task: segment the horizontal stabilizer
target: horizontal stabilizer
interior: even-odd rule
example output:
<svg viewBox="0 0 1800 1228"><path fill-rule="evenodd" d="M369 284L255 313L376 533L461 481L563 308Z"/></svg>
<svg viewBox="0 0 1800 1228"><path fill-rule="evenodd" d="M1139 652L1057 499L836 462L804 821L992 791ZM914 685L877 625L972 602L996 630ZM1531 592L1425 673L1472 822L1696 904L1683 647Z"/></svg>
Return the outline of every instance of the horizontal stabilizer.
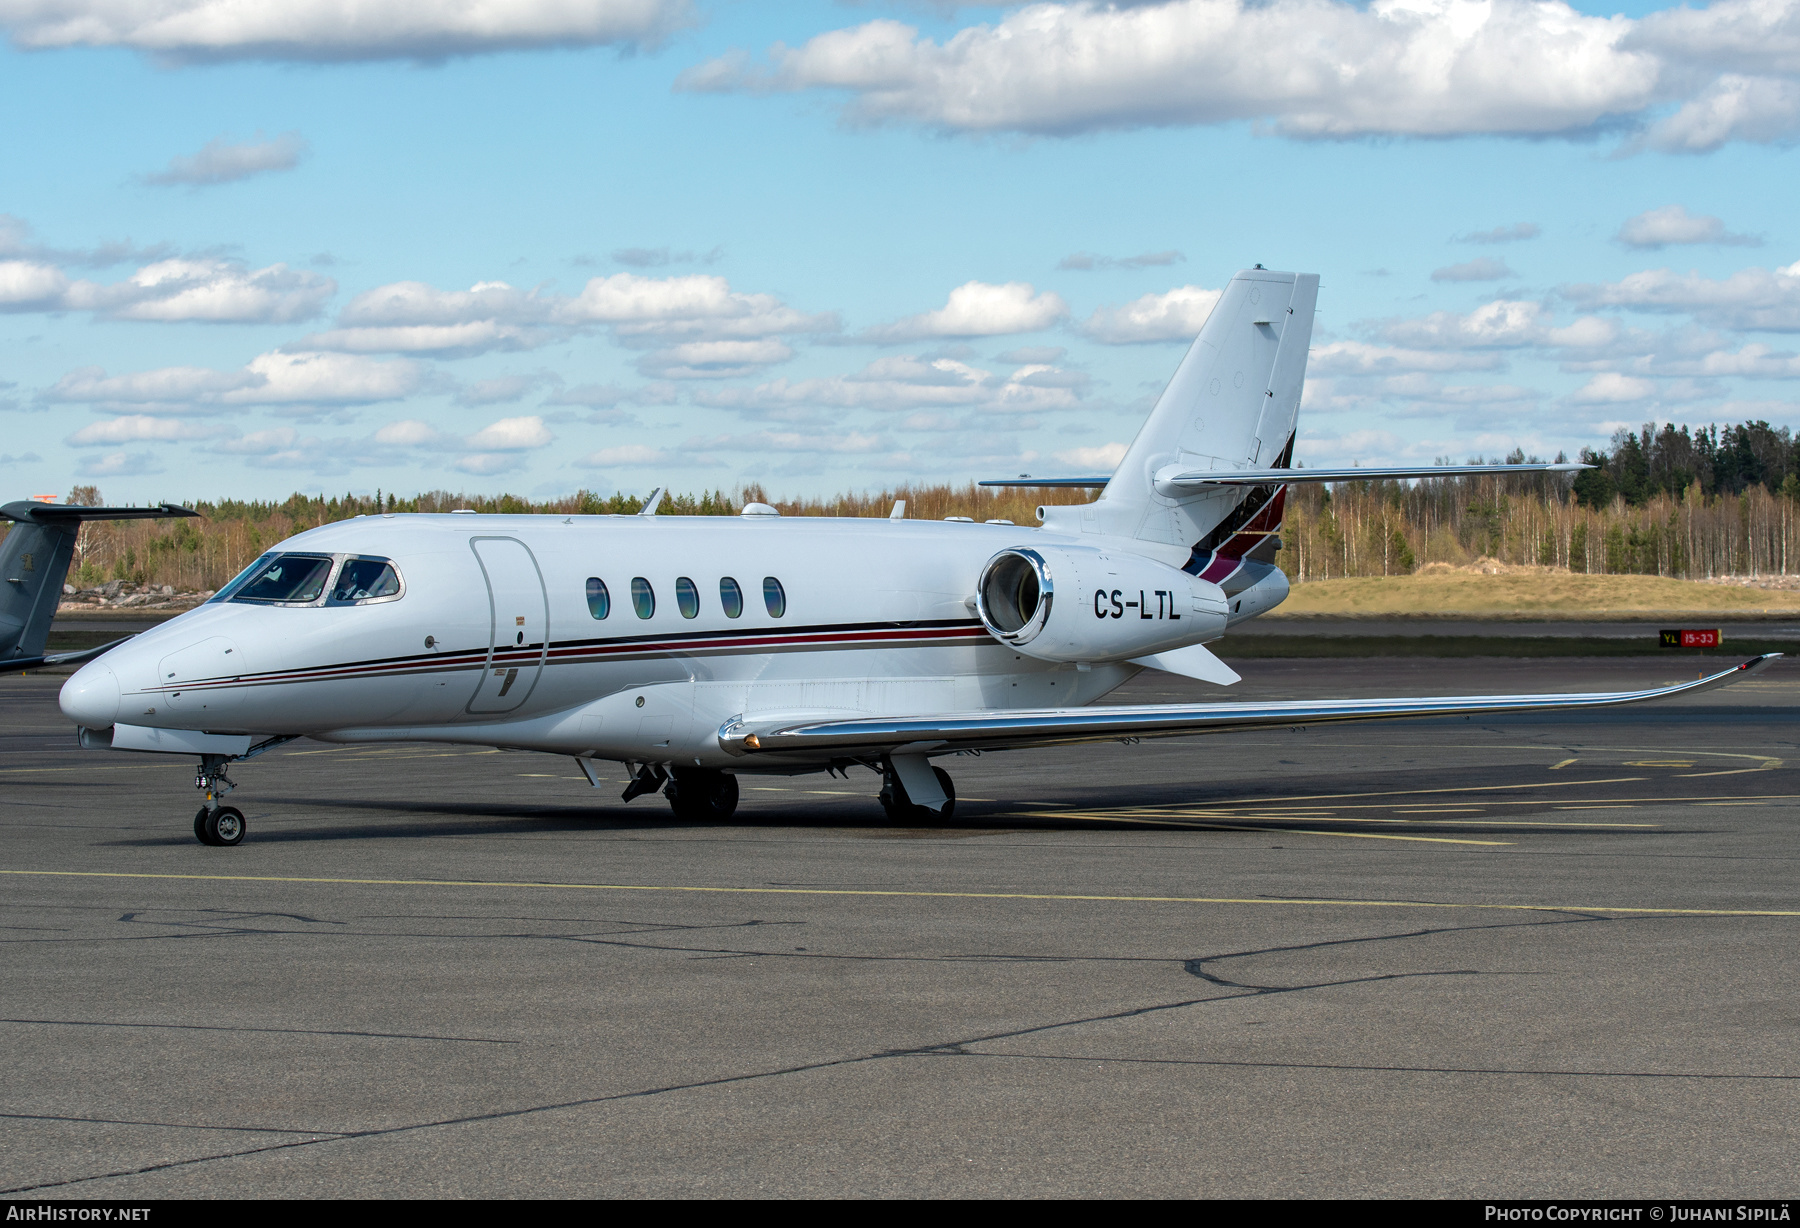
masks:
<svg viewBox="0 0 1800 1228"><path fill-rule="evenodd" d="M1233 685L1242 679L1239 675L1202 645L1191 645L1186 647L1132 659L1131 663L1223 686Z"/></svg>
<svg viewBox="0 0 1800 1228"><path fill-rule="evenodd" d="M734 719L719 730L718 742L726 752L738 756L797 754L815 760L822 755L882 754L903 746L908 754L934 754L973 749L996 749L1230 732L1359 720L1486 715L1615 706L1705 691L1739 681L1783 655L1767 654L1703 678L1666 687L1626 692L1210 703L1166 705L1098 705L1084 708L946 713L919 716L785 720Z"/></svg>
<svg viewBox="0 0 1800 1228"><path fill-rule="evenodd" d="M200 514L188 508L166 503L153 507L88 507L21 500L0 506L0 516L21 523L58 524L89 520L116 520L175 517L196 517Z"/></svg>
<svg viewBox="0 0 1800 1228"><path fill-rule="evenodd" d="M1166 471L1157 474L1157 487L1196 488L1216 485L1241 486L1392 479L1436 478L1458 476L1573 472L1593 467L1577 463L1536 463L1382 468L1375 467Z"/></svg>

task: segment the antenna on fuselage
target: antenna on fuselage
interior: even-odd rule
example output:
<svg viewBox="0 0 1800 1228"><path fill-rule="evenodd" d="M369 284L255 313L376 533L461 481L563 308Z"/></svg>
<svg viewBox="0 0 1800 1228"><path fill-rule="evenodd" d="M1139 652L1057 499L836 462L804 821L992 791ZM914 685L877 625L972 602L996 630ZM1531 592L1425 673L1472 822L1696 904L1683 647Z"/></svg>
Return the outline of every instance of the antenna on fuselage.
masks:
<svg viewBox="0 0 1800 1228"><path fill-rule="evenodd" d="M641 516L655 516L665 493L666 487L660 486L652 491L637 514Z"/></svg>

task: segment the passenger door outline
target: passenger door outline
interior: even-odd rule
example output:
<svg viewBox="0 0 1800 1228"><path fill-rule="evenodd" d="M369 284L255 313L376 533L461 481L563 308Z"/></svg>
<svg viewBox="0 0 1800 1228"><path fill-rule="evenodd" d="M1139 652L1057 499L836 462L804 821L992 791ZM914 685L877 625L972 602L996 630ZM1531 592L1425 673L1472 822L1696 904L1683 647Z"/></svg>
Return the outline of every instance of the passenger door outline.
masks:
<svg viewBox="0 0 1800 1228"><path fill-rule="evenodd" d="M471 714L496 714L514 711L528 699L540 679L550 640L549 606L542 571L528 545L509 535L470 538L471 549L482 572L490 603L490 643L477 686L465 710ZM514 648L521 631L526 645L537 645L532 656Z"/></svg>

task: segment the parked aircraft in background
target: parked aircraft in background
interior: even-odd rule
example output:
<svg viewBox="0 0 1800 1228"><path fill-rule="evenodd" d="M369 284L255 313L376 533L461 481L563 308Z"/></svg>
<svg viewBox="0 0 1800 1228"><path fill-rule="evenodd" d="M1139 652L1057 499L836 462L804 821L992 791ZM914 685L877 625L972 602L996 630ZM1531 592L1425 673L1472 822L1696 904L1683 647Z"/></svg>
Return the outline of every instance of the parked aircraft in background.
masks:
<svg viewBox="0 0 1800 1228"><path fill-rule="evenodd" d="M1092 706L1142 669L1153 667L1228 687L1238 676L1204 646L1283 601L1289 585L1274 562L1287 484L1302 481L1573 469L1570 465L1485 465L1351 471L1289 468L1319 279L1255 268L1235 276L1116 471L1107 477L1017 480L1016 484L1101 486L1093 504L1038 508L1039 525L786 517L755 503L736 518L656 517L660 490L637 516L378 515L322 526L279 543L205 604L88 662L62 689L61 704L85 746L199 756L197 835L206 844L236 844L246 832L242 812L221 804L230 765L300 736L341 743L439 741L572 755L596 785L595 760L623 761L632 773L626 801L661 788L680 817L722 820L736 809L739 775L871 768L881 776L880 803L900 821L952 814L954 785L933 757L960 752L1395 717L1556 709L1627 703L1717 686L1766 660L1679 686L1620 693Z"/></svg>
<svg viewBox="0 0 1800 1228"><path fill-rule="evenodd" d="M192 510L168 504L147 508L68 506L30 499L0 506L0 517L15 523L0 543L0 669L12 671L44 665L76 664L103 654L124 640L77 652L45 655L50 626L60 599L81 526L85 521L197 516Z"/></svg>

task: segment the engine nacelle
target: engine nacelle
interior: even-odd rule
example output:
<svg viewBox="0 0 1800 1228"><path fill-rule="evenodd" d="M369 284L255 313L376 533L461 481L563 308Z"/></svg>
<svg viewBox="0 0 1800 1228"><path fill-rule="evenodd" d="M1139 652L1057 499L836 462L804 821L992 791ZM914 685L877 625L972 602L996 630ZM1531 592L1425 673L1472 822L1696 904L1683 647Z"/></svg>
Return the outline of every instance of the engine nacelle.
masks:
<svg viewBox="0 0 1800 1228"><path fill-rule="evenodd" d="M1226 629L1229 603L1218 586L1141 556L1084 547L1020 547L999 552L983 567L977 587L978 616L992 635L1025 655L1056 662L1105 662L1125 660L1215 639Z"/></svg>

